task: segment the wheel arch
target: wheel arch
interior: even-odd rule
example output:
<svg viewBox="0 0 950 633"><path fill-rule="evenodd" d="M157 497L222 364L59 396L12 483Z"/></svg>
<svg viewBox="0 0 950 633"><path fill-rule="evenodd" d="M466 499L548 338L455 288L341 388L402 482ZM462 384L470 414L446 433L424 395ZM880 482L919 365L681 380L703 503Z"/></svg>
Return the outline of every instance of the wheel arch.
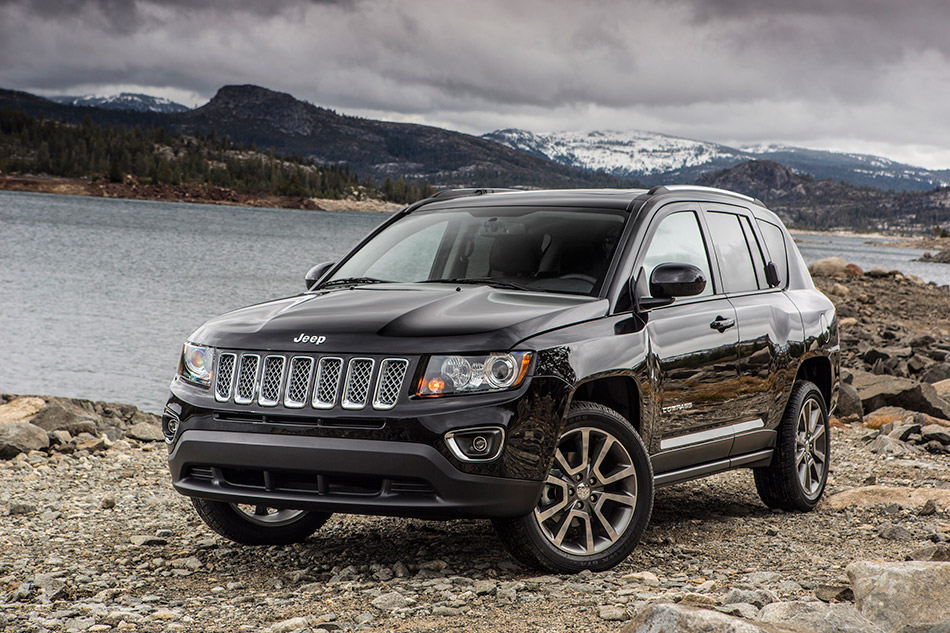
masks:
<svg viewBox="0 0 950 633"><path fill-rule="evenodd" d="M825 406L830 408L832 403L833 377L832 365L831 361L827 356L816 355L805 359L801 363L796 374L795 381L804 380L808 380L816 385L824 398Z"/></svg>
<svg viewBox="0 0 950 633"><path fill-rule="evenodd" d="M604 375L591 377L577 384L571 394L565 414L570 407L571 403L581 401L597 403L614 410L627 420L643 438L642 401L640 387L636 379L630 375Z"/></svg>

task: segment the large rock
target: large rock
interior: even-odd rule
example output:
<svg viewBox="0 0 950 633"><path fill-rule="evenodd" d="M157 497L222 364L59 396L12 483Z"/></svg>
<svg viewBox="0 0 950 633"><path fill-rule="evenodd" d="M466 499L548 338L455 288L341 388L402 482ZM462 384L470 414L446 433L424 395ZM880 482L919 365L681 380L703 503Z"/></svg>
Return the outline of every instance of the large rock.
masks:
<svg viewBox="0 0 950 633"><path fill-rule="evenodd" d="M950 364L944 362L939 363L935 363L924 370L920 375L921 380L928 383L938 383L950 379Z"/></svg>
<svg viewBox="0 0 950 633"><path fill-rule="evenodd" d="M891 487L874 485L854 488L837 493L826 498L822 504L823 509L840 510L850 507L866 507L880 505L896 504L905 508L920 508L929 501L933 501L937 506L944 508L950 507L950 489L934 488L919 488Z"/></svg>
<svg viewBox="0 0 950 633"><path fill-rule="evenodd" d="M839 396L835 414L842 418L856 418L859 420L863 419L864 413L864 409L859 395L857 391L851 384L841 383L839 386Z"/></svg>
<svg viewBox="0 0 950 633"><path fill-rule="evenodd" d="M0 406L0 424L16 422L28 422L38 412L46 406L46 402L43 398L28 396L22 396Z"/></svg>
<svg viewBox="0 0 950 633"><path fill-rule="evenodd" d="M647 607L622 629L620 633L804 633L801 629L793 628L778 624L751 621L738 618L715 611L673 604L658 604Z"/></svg>
<svg viewBox="0 0 950 633"><path fill-rule="evenodd" d="M26 453L32 450L43 450L49 447L48 435L44 430L28 422L12 422L0 425L0 459L9 459L21 453Z"/></svg>
<svg viewBox="0 0 950 633"><path fill-rule="evenodd" d="M126 436L138 440L148 442L164 440L164 436L160 427L151 422L139 422L126 430Z"/></svg>
<svg viewBox="0 0 950 633"><path fill-rule="evenodd" d="M775 623L803 629L817 633L884 633L884 630L873 623L850 604L826 604L822 602L778 602L764 606L759 616L760 621Z"/></svg>
<svg viewBox="0 0 950 633"><path fill-rule="evenodd" d="M64 401L54 399L49 402L46 407L36 414L32 420L32 423L49 432L61 430L67 431L74 436L84 432L92 434L97 434L99 420L97 416L79 407Z"/></svg>
<svg viewBox="0 0 950 633"><path fill-rule="evenodd" d="M885 406L894 406L925 413L946 420L950 420L950 404L940 398L932 385L928 383L921 383L914 380L885 375L879 375L855 369L853 384L860 396L865 413L869 413Z"/></svg>
<svg viewBox="0 0 950 633"><path fill-rule="evenodd" d="M846 570L855 595L855 606L866 617L887 630L899 631L909 624L926 631L925 625L934 624L950 619L950 565L938 562L881 562L859 561L849 565Z"/></svg>
<svg viewBox="0 0 950 633"><path fill-rule="evenodd" d="M829 257L817 261L809 266L810 273L814 276L831 276L845 273L845 269L848 265L846 261L839 257Z"/></svg>

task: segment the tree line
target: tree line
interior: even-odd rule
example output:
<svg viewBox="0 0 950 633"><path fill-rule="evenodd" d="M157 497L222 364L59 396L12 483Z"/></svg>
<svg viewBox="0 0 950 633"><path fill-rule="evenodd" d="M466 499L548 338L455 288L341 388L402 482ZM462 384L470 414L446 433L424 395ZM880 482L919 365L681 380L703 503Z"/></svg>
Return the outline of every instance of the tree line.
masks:
<svg viewBox="0 0 950 633"><path fill-rule="evenodd" d="M252 145L236 145L226 136L198 130L188 134L163 128L106 127L95 124L89 118L77 125L37 119L25 113L7 108L0 110L0 173L29 173L71 178L107 179L112 182L121 182L131 175L143 184L204 184L270 194L338 199L356 191L391 202L407 204L431 195L436 190L422 181L388 178L378 186L368 177L362 179L346 165L322 165L298 155L277 157L272 150L262 151Z"/></svg>

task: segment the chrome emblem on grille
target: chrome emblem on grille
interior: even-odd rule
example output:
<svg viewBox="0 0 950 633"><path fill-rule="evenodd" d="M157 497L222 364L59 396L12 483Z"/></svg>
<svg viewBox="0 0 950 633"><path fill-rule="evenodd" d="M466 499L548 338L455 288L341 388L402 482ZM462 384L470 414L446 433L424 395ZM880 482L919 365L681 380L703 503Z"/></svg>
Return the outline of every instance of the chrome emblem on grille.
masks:
<svg viewBox="0 0 950 633"><path fill-rule="evenodd" d="M300 333L292 342L299 343L308 343L316 345L320 345L326 341L326 336L308 335L304 333Z"/></svg>

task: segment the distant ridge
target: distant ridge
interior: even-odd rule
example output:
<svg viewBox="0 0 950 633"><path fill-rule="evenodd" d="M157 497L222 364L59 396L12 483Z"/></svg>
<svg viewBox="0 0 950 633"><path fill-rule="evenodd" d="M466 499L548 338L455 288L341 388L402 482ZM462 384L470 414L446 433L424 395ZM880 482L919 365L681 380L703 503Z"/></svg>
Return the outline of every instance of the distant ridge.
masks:
<svg viewBox="0 0 950 633"><path fill-rule="evenodd" d="M123 92L117 95L109 96L55 96L48 98L52 101L66 105L84 107L95 107L114 110L161 113L167 114L185 112L191 108L161 97L156 97L144 94Z"/></svg>
<svg viewBox="0 0 950 633"><path fill-rule="evenodd" d="M612 131L536 133L515 129L505 129L492 132L482 137L567 165L605 172L620 177L638 179L647 184L660 184L672 182L692 182L707 173L732 167L749 160L772 160L818 179L832 179L858 186L868 186L886 190L911 191L929 190L950 184L950 170L932 170L899 163L883 157L808 149L778 145L764 145L741 148L638 130Z"/></svg>
<svg viewBox="0 0 950 633"><path fill-rule="evenodd" d="M564 165L475 136L429 126L378 121L342 115L295 98L291 95L252 85L223 86L208 103L193 110L169 114L66 105L26 93L0 89L0 108L9 107L35 116L77 123L88 117L98 125L156 127L189 133L198 130L228 135L233 141L272 150L281 155L296 155L326 164L345 164L358 173L381 181L387 177L421 179L436 185L454 185L564 187L631 186L631 180Z"/></svg>

